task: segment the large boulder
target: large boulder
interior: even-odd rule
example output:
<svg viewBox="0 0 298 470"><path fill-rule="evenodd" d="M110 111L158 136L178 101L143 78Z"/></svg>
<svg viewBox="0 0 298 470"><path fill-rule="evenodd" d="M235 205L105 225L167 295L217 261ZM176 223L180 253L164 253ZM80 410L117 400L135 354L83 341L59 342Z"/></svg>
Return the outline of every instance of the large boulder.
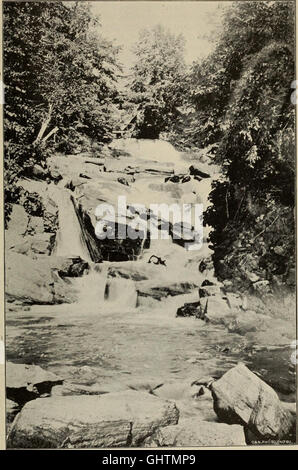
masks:
<svg viewBox="0 0 298 470"><path fill-rule="evenodd" d="M63 384L63 380L58 376L35 365L30 365L7 362L6 369L6 388L7 398L21 405L40 396L45 393L49 393L54 385Z"/></svg>
<svg viewBox="0 0 298 470"><path fill-rule="evenodd" d="M158 428L178 423L179 413L174 403L168 402L143 392L129 391L118 393L111 393L99 396L69 396L37 399L26 404L14 422L8 437L8 448L90 448L138 446Z"/></svg>
<svg viewBox="0 0 298 470"><path fill-rule="evenodd" d="M76 299L75 292L70 284L65 282L50 266L50 257L43 257L36 259L32 259L25 255L8 251L5 258L6 266L6 298L8 302L17 301L27 304L40 304L71 303Z"/></svg>
<svg viewBox="0 0 298 470"><path fill-rule="evenodd" d="M218 380L213 382L211 386L212 395L214 400L214 409L217 414L220 421L230 424L241 424L255 436L259 441L288 439L293 430L293 420L290 412L283 406L274 390L253 373L244 364L239 364L231 369Z"/></svg>
<svg viewBox="0 0 298 470"><path fill-rule="evenodd" d="M68 277L79 277L83 275L85 271L90 268L89 264L78 256L76 257L51 256L49 260L50 265L52 269L56 270L61 278Z"/></svg>
<svg viewBox="0 0 298 470"><path fill-rule="evenodd" d="M195 420L197 419L190 418L183 420L177 425L172 425L159 429L151 436L145 440L144 447L180 447L213 446L241 446L246 445L243 427L239 425L229 425L221 423L217 423Z"/></svg>

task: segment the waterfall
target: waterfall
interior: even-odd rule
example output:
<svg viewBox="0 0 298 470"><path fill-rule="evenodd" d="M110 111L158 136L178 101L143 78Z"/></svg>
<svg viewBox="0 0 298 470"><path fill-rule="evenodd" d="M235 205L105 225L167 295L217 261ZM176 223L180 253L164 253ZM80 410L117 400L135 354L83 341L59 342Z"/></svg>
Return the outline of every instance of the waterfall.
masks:
<svg viewBox="0 0 298 470"><path fill-rule="evenodd" d="M52 189L52 196L58 206L59 212L59 228L56 239L56 243L54 253L57 256L64 256L68 257L73 256L79 256L86 261L91 262L90 254L82 236L81 228L74 207L71 194L66 189L56 187Z"/></svg>
<svg viewBox="0 0 298 470"><path fill-rule="evenodd" d="M137 293L134 281L128 279L120 278L113 278L108 281L106 288L105 297L107 302L115 305L119 308L135 308L137 304Z"/></svg>
<svg viewBox="0 0 298 470"><path fill-rule="evenodd" d="M78 298L78 303L84 310L89 308L94 312L98 311L103 304L104 300L107 278L108 264L102 263L100 264L91 264L91 268L88 274L76 280L78 288L79 293Z"/></svg>

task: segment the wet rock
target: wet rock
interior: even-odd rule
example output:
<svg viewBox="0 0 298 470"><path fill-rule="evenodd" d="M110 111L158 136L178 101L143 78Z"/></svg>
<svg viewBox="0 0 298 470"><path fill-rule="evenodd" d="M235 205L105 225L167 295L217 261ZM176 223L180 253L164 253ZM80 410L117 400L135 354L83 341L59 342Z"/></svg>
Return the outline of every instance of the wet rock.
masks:
<svg viewBox="0 0 298 470"><path fill-rule="evenodd" d="M51 256L50 261L51 268L56 270L61 277L80 277L84 274L85 270L89 270L89 263L82 259L78 256L74 257Z"/></svg>
<svg viewBox="0 0 298 470"><path fill-rule="evenodd" d="M189 292L191 292L196 286L197 288L196 284L187 281L183 282L177 282L171 283L167 282L141 281L136 284L137 291L139 296L150 297L160 301L163 297L179 295Z"/></svg>
<svg viewBox="0 0 298 470"><path fill-rule="evenodd" d="M205 316L203 311L202 310L201 306L200 301L196 302L186 303L183 306L178 308L176 313L176 317L188 317L193 316L200 319L204 319Z"/></svg>
<svg viewBox="0 0 298 470"><path fill-rule="evenodd" d="M132 391L117 393L112 393L99 396L76 396L47 398L34 400L27 404L14 422L8 437L8 448L89 448L138 446L158 428L178 423L179 413L174 403L162 400L147 393Z"/></svg>
<svg viewBox="0 0 298 470"><path fill-rule="evenodd" d="M52 304L64 302L73 302L75 293L69 284L59 277L52 269L49 262L49 257L41 257L37 259L32 259L28 256L21 254L8 251L5 258L6 264L6 297L8 302L17 301L27 304Z"/></svg>
<svg viewBox="0 0 298 470"><path fill-rule="evenodd" d="M54 385L62 384L63 380L58 376L37 366L33 365L19 364L7 362L6 369L6 384L7 398L21 405L40 396L45 393L49 393Z"/></svg>
<svg viewBox="0 0 298 470"><path fill-rule="evenodd" d="M40 233L31 237L28 237L27 241L28 241L32 253L50 255L54 247L55 243L55 237L56 237L55 233L50 233L44 232L46 233Z"/></svg>
<svg viewBox="0 0 298 470"><path fill-rule="evenodd" d="M175 175L165 178L165 182L179 183L180 181L180 176L178 175Z"/></svg>
<svg viewBox="0 0 298 470"><path fill-rule="evenodd" d="M11 213L9 219L7 232L7 237L13 243L14 239L20 240L18 238L26 233L29 220L29 217L25 210L23 206L15 204L13 204Z"/></svg>
<svg viewBox="0 0 298 470"><path fill-rule="evenodd" d="M239 364L227 372L219 380L212 382L211 387L212 394L214 401L214 409L217 414L220 421L230 424L241 424L260 440L276 440L287 439L292 431L292 420L291 413L283 407L275 391L258 377L254 374L243 364Z"/></svg>
<svg viewBox="0 0 298 470"><path fill-rule="evenodd" d="M219 295L221 295L221 290L219 286L217 285L204 285L199 288L199 296L200 298L205 297Z"/></svg>
<svg viewBox="0 0 298 470"><path fill-rule="evenodd" d="M241 446L246 445L243 427L239 425L229 425L221 423L214 423L196 420L197 419L190 418L179 421L178 425L172 425L159 429L150 437L144 442L145 447L168 447L223 446Z"/></svg>
<svg viewBox="0 0 298 470"><path fill-rule="evenodd" d="M206 172L201 170L197 165L192 165L189 167L189 171L191 175L193 175L197 176L201 178L210 178L210 174Z"/></svg>
<svg viewBox="0 0 298 470"><path fill-rule="evenodd" d="M74 198L74 207L82 229L82 236L85 241L93 262L99 262L103 260L114 261L123 261L136 260L141 253L143 248L148 247L149 240L147 232L144 234L145 238L145 243L142 237L143 233L140 233L140 237L136 239L129 237L124 238L119 236L120 232L126 234L129 228L130 221L127 217L126 224L115 222L111 219L111 215L107 214L102 217L95 216L95 209L101 203L108 203L116 208L116 198L119 193L119 183L114 181L101 182L100 184L91 181L76 188ZM130 190L125 185L123 191Z"/></svg>
<svg viewBox="0 0 298 470"><path fill-rule="evenodd" d="M35 257L35 255L43 254L44 255L50 255L53 249L55 242L55 233L39 233L35 235L29 235L16 237L16 236L11 237L10 234L7 234L7 241L6 248L16 253L23 254L29 256Z"/></svg>
<svg viewBox="0 0 298 470"><path fill-rule="evenodd" d="M108 273L108 277L121 277L126 279L130 279L134 281L140 281L149 279L147 272L148 272L148 267L144 268L144 266L139 267L135 265L135 263L127 265L126 264L131 262L128 262L124 264L126 265L114 265L109 267ZM152 269L149 268L150 269L150 274L152 274Z"/></svg>

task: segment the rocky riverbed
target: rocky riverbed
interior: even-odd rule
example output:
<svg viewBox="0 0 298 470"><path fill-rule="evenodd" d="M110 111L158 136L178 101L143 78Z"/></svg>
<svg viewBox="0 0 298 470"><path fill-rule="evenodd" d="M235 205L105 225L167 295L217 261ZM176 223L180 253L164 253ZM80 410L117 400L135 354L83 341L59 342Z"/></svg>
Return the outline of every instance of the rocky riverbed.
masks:
<svg viewBox="0 0 298 470"><path fill-rule="evenodd" d="M6 233L6 301L7 393L8 443L10 447L40 447L167 446L240 445L269 442L286 444L294 440L295 384L295 367L291 360L291 344L295 337L294 297L274 298L267 283L252 276L249 292L235 292L229 283L219 282L214 276L206 226L202 248L196 251L186 250L186 244L193 241L191 233L181 240L174 239L175 227L170 221L156 220L159 230L169 221L169 239L150 240L150 234L142 240L100 240L94 235L98 221L94 212L98 205L104 203L116 206L118 194L126 198L128 211L136 203L147 205L154 203L202 203L205 209L212 182L219 174L207 157L192 161L189 156L178 152L166 142L118 141L107 152L95 157L88 154L62 156L56 154L50 159L47 170L36 168L36 179L19 181L23 188L38 195L42 199L43 211L35 214L20 205L14 206Z"/></svg>

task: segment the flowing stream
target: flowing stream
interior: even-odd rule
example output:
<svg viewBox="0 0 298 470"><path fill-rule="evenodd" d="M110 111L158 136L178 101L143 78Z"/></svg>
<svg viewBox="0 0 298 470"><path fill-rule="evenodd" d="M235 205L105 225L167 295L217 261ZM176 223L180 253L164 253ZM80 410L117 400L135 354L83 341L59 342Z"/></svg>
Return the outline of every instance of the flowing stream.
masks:
<svg viewBox="0 0 298 470"><path fill-rule="evenodd" d="M69 192L63 186L51 188L59 209L59 229L55 254L61 256L79 256L90 262L91 268L88 274L72 281L79 293L77 303L51 306L32 306L30 311L18 310L7 318L7 358L16 362L31 363L42 365L66 378L78 383L89 383L108 384L112 387L137 382L158 384L178 380L196 379L204 375L215 376L224 372L240 360L247 363L252 370L270 372L273 381L286 385L293 380L289 374L289 348L278 349L267 355L252 346L242 336L229 332L222 325L212 325L193 318L175 318L177 308L187 302L199 300L197 289L159 300L150 296L139 296L137 282L117 276L109 277L109 270L116 264L106 261L97 265L91 262L88 250L82 238L80 227ZM199 286L204 277L198 270L199 260L209 255L210 251L206 243L199 252L190 252L168 239L151 240L150 248L144 249L138 260L118 263L129 272L148 273L148 282L156 280L157 286L182 281L197 281ZM187 182L182 185L165 185L163 175L138 176L132 187L132 200L146 204L152 200L165 201L197 200L206 203L212 180L197 182ZM130 154L137 159L151 160L174 167L176 174L190 165L168 142L127 140L118 140L114 145ZM147 263L152 254L166 260L166 266Z"/></svg>

